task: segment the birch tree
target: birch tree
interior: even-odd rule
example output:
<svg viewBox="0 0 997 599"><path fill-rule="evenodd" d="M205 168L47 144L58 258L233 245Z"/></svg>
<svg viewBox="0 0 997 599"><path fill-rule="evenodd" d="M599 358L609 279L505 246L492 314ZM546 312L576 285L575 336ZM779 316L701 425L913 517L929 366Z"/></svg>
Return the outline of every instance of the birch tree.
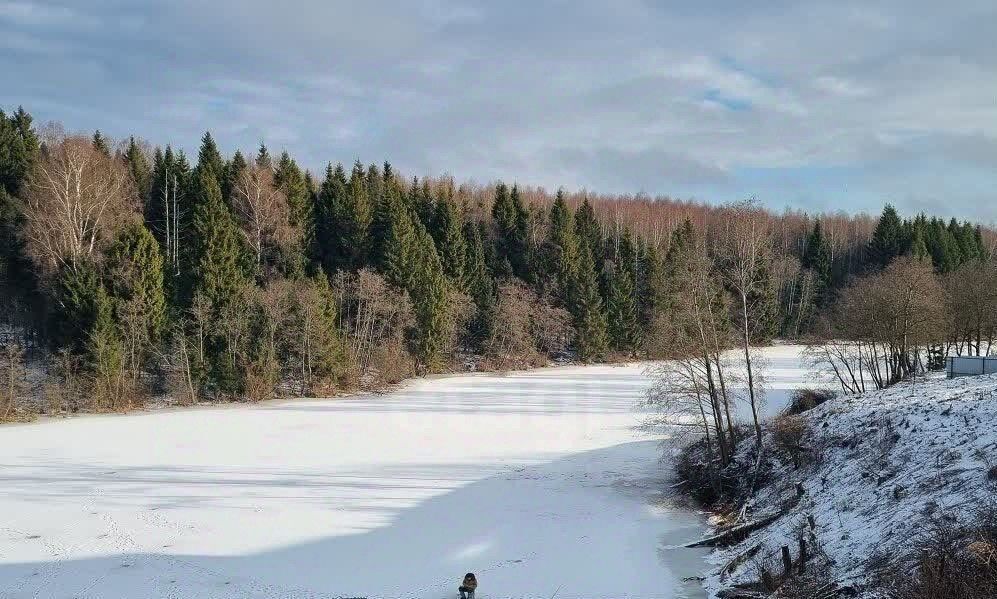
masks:
<svg viewBox="0 0 997 599"><path fill-rule="evenodd" d="M65 266L74 266L81 260L96 260L100 258L100 250L116 236L116 232L137 216L138 203L135 198L130 174L125 165L95 148L89 138L67 137L52 142L35 165L27 186L24 214L26 220L23 232L28 252L43 272L50 275Z"/></svg>

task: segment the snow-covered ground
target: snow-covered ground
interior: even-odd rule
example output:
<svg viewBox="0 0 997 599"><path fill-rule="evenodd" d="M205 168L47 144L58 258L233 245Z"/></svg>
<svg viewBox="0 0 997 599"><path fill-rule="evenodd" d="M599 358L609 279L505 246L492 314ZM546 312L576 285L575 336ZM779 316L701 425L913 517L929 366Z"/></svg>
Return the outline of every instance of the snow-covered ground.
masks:
<svg viewBox="0 0 997 599"><path fill-rule="evenodd" d="M668 598L705 596L697 583L681 580L703 571L702 552L671 548L703 534L703 519L666 496L668 464L661 461L660 432L641 430L643 416L635 406L649 384L641 365L554 368L506 375L467 375L415 381L394 393L349 399L309 400L48 421L0 428L0 598L318 598L347 597L452 598L464 571L477 572L481 598L520 597L597 598ZM769 361L770 413L783 404L787 390L803 382L797 347L765 349Z"/></svg>
<svg viewBox="0 0 997 599"><path fill-rule="evenodd" d="M932 375L913 384L904 382L890 389L832 400L802 415L810 430L801 443L817 455L816 461L797 469L787 454L779 455L771 435L766 435L767 454L777 461L769 484L757 492L749 512L757 517L777 511L778 506L788 507L786 514L737 545L714 553L710 559L720 568L740 556L752 555L728 574L712 573L705 585L714 591L740 583L757 582L761 566L778 573L781 546L788 545L795 560L800 534L830 559L829 576L841 586L855 586L863 597L876 597L868 584L880 568L911 557L932 519L971 525L977 508L994 499L997 477L994 456L997 449L997 375L952 379ZM803 483L804 495L797 503L796 483ZM811 532L808 517L813 516L815 527Z"/></svg>

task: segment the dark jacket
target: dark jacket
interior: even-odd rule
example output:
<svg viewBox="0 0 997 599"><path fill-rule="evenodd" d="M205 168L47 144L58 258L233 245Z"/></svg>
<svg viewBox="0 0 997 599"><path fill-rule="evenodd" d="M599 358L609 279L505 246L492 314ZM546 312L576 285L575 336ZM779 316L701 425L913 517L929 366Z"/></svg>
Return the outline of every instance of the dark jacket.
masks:
<svg viewBox="0 0 997 599"><path fill-rule="evenodd" d="M473 573L467 573L464 578L461 586L466 589L470 590L474 590L477 586L477 582L475 577Z"/></svg>

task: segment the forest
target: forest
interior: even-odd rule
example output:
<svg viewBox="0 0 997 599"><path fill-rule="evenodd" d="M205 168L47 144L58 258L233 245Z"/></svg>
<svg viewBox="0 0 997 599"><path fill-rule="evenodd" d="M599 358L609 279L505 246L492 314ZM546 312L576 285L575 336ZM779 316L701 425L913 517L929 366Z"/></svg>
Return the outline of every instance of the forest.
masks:
<svg viewBox="0 0 997 599"><path fill-rule="evenodd" d="M721 353L740 347L750 367L749 349L778 337L809 340L814 362L835 370L843 390L859 392L869 379L848 369L871 369L874 385L884 386L934 367L949 353L988 353L997 328L997 269L992 261L997 235L987 227L920 214L904 219L888 204L879 216L769 211L753 199L721 206L659 197L556 191L504 182L456 182L452 176L409 177L384 164L330 164L319 174L303 169L286 150L274 155L263 143L253 153L224 155L209 132L204 134L196 157L139 139L68 133L58 124L36 125L28 111L0 112L0 420L26 418L35 413L125 410L164 395L179 403L329 394L380 386L422 373L530 367L556 360L589 362L694 356L711 393L722 386ZM719 432L726 430L718 402Z"/></svg>

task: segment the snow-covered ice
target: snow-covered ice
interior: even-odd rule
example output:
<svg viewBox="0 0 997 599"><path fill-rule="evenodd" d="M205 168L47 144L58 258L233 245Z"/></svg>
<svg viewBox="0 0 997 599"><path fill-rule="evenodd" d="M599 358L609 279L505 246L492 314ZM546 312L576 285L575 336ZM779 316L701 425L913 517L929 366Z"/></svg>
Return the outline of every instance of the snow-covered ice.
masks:
<svg viewBox="0 0 997 599"><path fill-rule="evenodd" d="M636 406L649 383L640 365L565 367L502 375L470 375L418 380L393 393L347 399L305 400L48 421L0 428L0 596L7 598L103 598L370 597L453 598L464 571L477 572L481 597L615 597L664 598L705 596L697 583L681 580L704 569L701 552L671 548L703 534L702 517L665 497L669 468L660 458L659 435L639 428L643 418ZM771 405L780 406L782 391L802 383L797 348L783 346L765 350L770 363Z"/></svg>

